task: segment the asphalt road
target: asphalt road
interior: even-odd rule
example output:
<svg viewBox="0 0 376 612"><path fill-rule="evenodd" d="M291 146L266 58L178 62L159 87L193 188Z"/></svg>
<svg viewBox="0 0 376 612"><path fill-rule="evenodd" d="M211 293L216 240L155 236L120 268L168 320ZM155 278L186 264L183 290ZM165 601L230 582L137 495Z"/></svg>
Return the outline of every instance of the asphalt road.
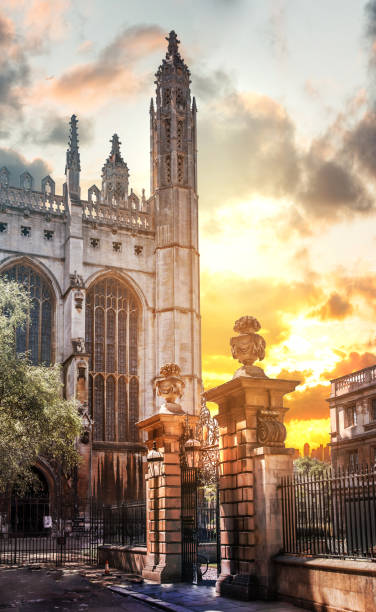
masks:
<svg viewBox="0 0 376 612"><path fill-rule="evenodd" d="M127 610L131 612L150 612L156 608L130 598L116 594L98 583L96 584L82 576L78 570L63 569L11 568L0 568L0 612L66 612L87 612L115 612Z"/></svg>

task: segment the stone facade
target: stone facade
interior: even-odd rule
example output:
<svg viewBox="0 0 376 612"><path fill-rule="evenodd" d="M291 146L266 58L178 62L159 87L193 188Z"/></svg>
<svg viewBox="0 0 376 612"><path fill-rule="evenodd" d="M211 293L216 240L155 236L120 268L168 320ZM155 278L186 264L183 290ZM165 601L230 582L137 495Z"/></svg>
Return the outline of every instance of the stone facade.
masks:
<svg viewBox="0 0 376 612"><path fill-rule="evenodd" d="M84 436L78 444L82 459L76 485L80 498L93 494L110 504L120 499L142 497L144 484L142 458L145 448L138 435L136 422L153 415L155 403L154 380L163 364L175 361L179 363L185 388L183 407L190 413L200 404L201 380L197 179L196 174L196 105L190 94L190 73L179 53L177 35L172 31L168 38L168 50L156 74L156 99L150 105L151 195L139 197L129 186L129 171L122 155L118 135L112 136L110 153L102 169L102 187L91 186L85 199L81 193L78 119L71 117L63 194L56 194L53 178L46 176L39 190L28 173L23 173L18 188L6 168L0 169L0 273L29 284L35 297L32 325L19 340L19 349L31 349L34 362L57 362L63 364L65 396L78 398L81 413L94 420L93 432ZM41 463L41 471L50 470L49 482L54 482L53 470Z"/></svg>
<svg viewBox="0 0 376 612"><path fill-rule="evenodd" d="M331 443L332 462L335 467L355 467L362 464L374 465L376 460L376 366L372 366L331 381L331 392L329 400L330 409Z"/></svg>

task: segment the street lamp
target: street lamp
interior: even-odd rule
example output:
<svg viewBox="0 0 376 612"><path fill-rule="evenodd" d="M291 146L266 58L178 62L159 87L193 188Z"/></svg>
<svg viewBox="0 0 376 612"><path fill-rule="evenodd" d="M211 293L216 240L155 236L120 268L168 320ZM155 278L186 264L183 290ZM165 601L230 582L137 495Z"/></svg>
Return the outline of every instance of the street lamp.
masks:
<svg viewBox="0 0 376 612"><path fill-rule="evenodd" d="M152 449L148 452L147 456L147 460L149 469L149 473L151 477L156 477L160 475L160 471L161 465L163 458L162 454L157 450L156 446L156 442L154 440Z"/></svg>
<svg viewBox="0 0 376 612"><path fill-rule="evenodd" d="M189 439L185 443L184 447L187 465L190 468L198 468L199 466L201 445L199 441L193 437L193 432L190 428Z"/></svg>

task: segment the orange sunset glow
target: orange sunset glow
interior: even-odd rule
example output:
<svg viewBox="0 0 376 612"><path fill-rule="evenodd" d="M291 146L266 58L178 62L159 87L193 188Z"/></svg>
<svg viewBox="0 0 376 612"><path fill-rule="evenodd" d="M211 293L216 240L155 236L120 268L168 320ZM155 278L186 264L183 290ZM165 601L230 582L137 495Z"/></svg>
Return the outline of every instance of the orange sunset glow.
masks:
<svg viewBox="0 0 376 612"><path fill-rule="evenodd" d="M8 166L13 177L28 169L36 182L51 173L61 194L67 139L67 117L76 112L79 118L82 194L93 184L99 184L110 136L118 132L135 191L149 195L149 101L154 92L153 71L165 51L165 35L174 27L181 41L181 52L189 67L198 110L198 173L203 377L205 390L228 381L239 366L232 358L229 343L235 320L246 314L259 319L266 342L266 358L260 365L269 377L300 381L296 391L286 398L287 445L302 450L305 441L312 447L329 443L329 380L376 363L376 121L375 72L376 2L334 0L330 3L286 2L277 3L210 0L201 4L183 1L128 3L126 8L116 0L78 2L59 0L51 4L45 0L13 0L0 6L1 69L6 86L0 88L0 167Z"/></svg>

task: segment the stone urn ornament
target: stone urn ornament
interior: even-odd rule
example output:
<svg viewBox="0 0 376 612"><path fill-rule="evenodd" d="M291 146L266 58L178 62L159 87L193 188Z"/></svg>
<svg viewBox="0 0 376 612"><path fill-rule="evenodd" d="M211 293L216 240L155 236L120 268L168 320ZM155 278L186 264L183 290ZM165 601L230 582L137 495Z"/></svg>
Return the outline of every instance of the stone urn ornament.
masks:
<svg viewBox="0 0 376 612"><path fill-rule="evenodd" d="M160 408L159 413L184 414L184 411L178 401L183 395L185 386L185 382L181 376L181 372L180 367L176 364L169 363L164 365L160 370L160 376L155 381L155 386L157 394L160 397L164 399Z"/></svg>
<svg viewBox="0 0 376 612"><path fill-rule="evenodd" d="M244 366L235 371L233 378L243 376L261 378L267 378L262 368L253 365L255 361L264 359L265 355L265 349L266 343L264 338L257 334L261 326L258 320L252 316L243 316L236 321L233 329L240 335L231 337L230 342L233 359L237 359Z"/></svg>

